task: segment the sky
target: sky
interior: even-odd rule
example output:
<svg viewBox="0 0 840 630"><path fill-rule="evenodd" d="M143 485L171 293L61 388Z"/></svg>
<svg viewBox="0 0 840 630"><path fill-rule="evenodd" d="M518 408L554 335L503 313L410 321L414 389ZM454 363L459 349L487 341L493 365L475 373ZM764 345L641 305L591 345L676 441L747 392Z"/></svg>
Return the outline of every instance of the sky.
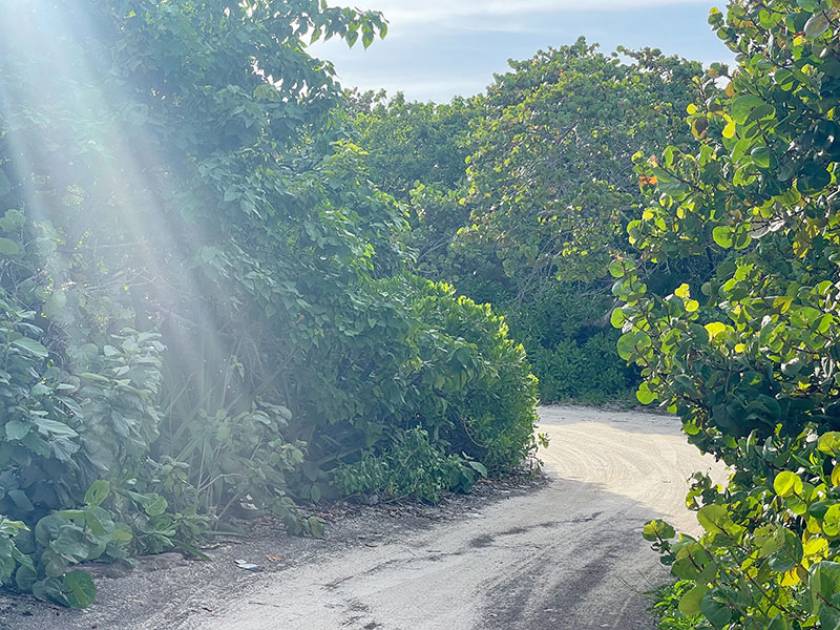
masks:
<svg viewBox="0 0 840 630"><path fill-rule="evenodd" d="M573 43L581 34L607 52L621 45L631 48L649 47L708 63L719 61L731 62L732 55L715 36L707 22L708 10L714 6L725 7L725 1L688 0L332 0L331 4L345 4L359 8L381 10L389 22L389 34L366 50L358 43L350 50L345 43L336 40L312 46L311 53L334 62L340 81L344 87L404 92L409 99L447 101L456 95L467 96L482 92L496 73L506 71L508 59L527 59L538 50Z"/></svg>

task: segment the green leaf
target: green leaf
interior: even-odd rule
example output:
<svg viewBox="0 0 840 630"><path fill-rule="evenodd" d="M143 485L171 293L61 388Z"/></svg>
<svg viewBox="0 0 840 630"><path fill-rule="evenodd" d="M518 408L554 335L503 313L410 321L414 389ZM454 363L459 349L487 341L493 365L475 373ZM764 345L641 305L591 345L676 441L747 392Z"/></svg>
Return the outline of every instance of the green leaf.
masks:
<svg viewBox="0 0 840 630"><path fill-rule="evenodd" d="M701 611L700 605L707 590L705 586L699 585L693 588L683 595L680 600L678 606L680 612L687 616L691 616L699 614Z"/></svg>
<svg viewBox="0 0 840 630"><path fill-rule="evenodd" d="M727 330L726 324L719 322L710 322L704 326L710 340L712 340Z"/></svg>
<svg viewBox="0 0 840 630"><path fill-rule="evenodd" d="M821 435L818 440L818 450L831 456L840 456L840 432L835 431L831 431Z"/></svg>
<svg viewBox="0 0 840 630"><path fill-rule="evenodd" d="M755 109L767 104L762 98L752 95L744 95L734 99L731 109L732 117L736 123L741 124L745 123Z"/></svg>
<svg viewBox="0 0 840 630"><path fill-rule="evenodd" d="M660 519L656 519L648 522L643 529L643 538L648 541L654 542L660 539L665 540L671 540L676 534L674 528L666 522Z"/></svg>
<svg viewBox="0 0 840 630"><path fill-rule="evenodd" d="M314 538L323 538L325 533L325 521L319 517L311 516L306 520L306 528L310 536Z"/></svg>
<svg viewBox="0 0 840 630"><path fill-rule="evenodd" d="M751 157L754 163L760 168L769 168L770 164L770 150L766 147L756 147L751 152Z"/></svg>
<svg viewBox="0 0 840 630"><path fill-rule="evenodd" d="M724 505L714 504L703 506L697 513L697 519L700 524L707 532L715 534L720 533L724 533L731 534L740 529L733 521L727 509Z"/></svg>
<svg viewBox="0 0 840 630"><path fill-rule="evenodd" d="M8 498L11 499L17 509L22 513L28 513L33 511L34 507L26 493L22 490L18 489L7 491Z"/></svg>
<svg viewBox="0 0 840 630"><path fill-rule="evenodd" d="M73 428L62 422L52 420L44 418L35 418L34 423L42 434L48 434L53 437L60 438L73 438L78 437L78 433Z"/></svg>
<svg viewBox="0 0 840 630"><path fill-rule="evenodd" d="M372 30L366 30L363 34L362 39L363 47L366 49L370 47L374 40L374 34Z"/></svg>
<svg viewBox="0 0 840 630"><path fill-rule="evenodd" d="M840 504L834 504L828 508L823 518L822 525L823 531L829 536L835 537L836 536L840 536Z"/></svg>
<svg viewBox="0 0 840 630"><path fill-rule="evenodd" d="M5 432L7 440L21 440L28 434L32 426L30 423L17 420L9 420L5 426Z"/></svg>
<svg viewBox="0 0 840 630"><path fill-rule="evenodd" d="M828 17L824 11L819 11L810 17L805 24L804 29L805 36L810 39L814 39L820 36L829 28L830 24Z"/></svg>
<svg viewBox="0 0 840 630"><path fill-rule="evenodd" d="M624 265L623 261L617 259L613 259L609 265L609 271L612 277L616 278L620 278L624 277L625 273Z"/></svg>
<svg viewBox="0 0 840 630"><path fill-rule="evenodd" d="M731 248L733 246L734 238L734 231L731 227L725 226L718 226L714 228L712 233L713 239L719 246L725 249Z"/></svg>
<svg viewBox="0 0 840 630"><path fill-rule="evenodd" d="M636 393L637 400L643 405L647 405L653 402L657 398L656 393L650 390L649 384L645 381L640 384Z"/></svg>
<svg viewBox="0 0 840 630"><path fill-rule="evenodd" d="M720 630L726 626L732 618L732 609L724 597L722 597L720 590L716 589L705 594L700 603L700 611L712 625L715 629Z"/></svg>
<svg viewBox="0 0 840 630"><path fill-rule="evenodd" d="M803 555L803 548L801 540L798 535L786 528L779 528L777 535L780 542L779 548L769 555L769 561L768 566L775 571L780 572L784 572L792 569L802 561Z"/></svg>
<svg viewBox="0 0 840 630"><path fill-rule="evenodd" d="M141 494L133 493L131 496L141 504L146 514L153 517L161 515L166 511L168 504L165 498L156 493Z"/></svg>
<svg viewBox="0 0 840 630"><path fill-rule="evenodd" d="M626 361L631 360L638 352L642 352L651 347L651 340L648 335L640 331L631 331L621 336L617 343L617 351L620 357Z"/></svg>
<svg viewBox="0 0 840 630"><path fill-rule="evenodd" d="M803 483L800 477L796 474L790 471L782 471L776 475L773 484L776 494L784 498L795 494L801 495L803 488Z"/></svg>
<svg viewBox="0 0 840 630"><path fill-rule="evenodd" d="M480 462L473 460L469 460L468 465L474 470L482 477L485 478L488 476L488 471L485 465Z"/></svg>
<svg viewBox="0 0 840 630"><path fill-rule="evenodd" d="M27 351L37 357L42 358L46 358L49 354L49 353L46 347L36 340L26 337L22 337L12 341L12 345Z"/></svg>
<svg viewBox="0 0 840 630"><path fill-rule="evenodd" d="M48 547L51 540L57 537L62 526L66 524L66 520L55 514L50 514L40 519L37 523L34 531L36 542L42 547Z"/></svg>
<svg viewBox="0 0 840 630"><path fill-rule="evenodd" d="M35 597L43 601L51 601L63 606L69 606L64 590L63 581L58 577L49 575L46 579L39 580L32 584L32 592Z"/></svg>
<svg viewBox="0 0 840 630"><path fill-rule="evenodd" d="M813 566L810 571L808 586L810 596L812 612L818 614L826 601L830 601L833 596L840 592L840 563L828 561L822 561Z"/></svg>
<svg viewBox="0 0 840 630"><path fill-rule="evenodd" d="M0 237L0 255L11 256L15 256L20 254L21 250L20 245L15 241L4 237Z"/></svg>
<svg viewBox="0 0 840 630"><path fill-rule="evenodd" d="M806 169L801 172L797 179L796 185L799 192L807 195L818 193L828 186L831 182L831 176L825 166L819 163L808 164Z"/></svg>
<svg viewBox="0 0 840 630"><path fill-rule="evenodd" d="M124 524L116 524L111 533L111 540L118 544L123 545L130 543L134 536L130 527Z"/></svg>
<svg viewBox="0 0 840 630"><path fill-rule="evenodd" d="M87 608L94 602L96 594L96 588L90 576L87 572L76 570L67 573L63 578L63 587L69 606L73 608Z"/></svg>
<svg viewBox="0 0 840 630"><path fill-rule="evenodd" d="M23 566L19 566L15 574L15 582L18 590L25 593L27 592L31 592L33 584L37 581L37 574L33 568Z"/></svg>
<svg viewBox="0 0 840 630"><path fill-rule="evenodd" d="M110 483L106 480L95 480L89 487L85 495L84 501L87 505L94 506L98 506L102 504L108 496L110 492Z"/></svg>

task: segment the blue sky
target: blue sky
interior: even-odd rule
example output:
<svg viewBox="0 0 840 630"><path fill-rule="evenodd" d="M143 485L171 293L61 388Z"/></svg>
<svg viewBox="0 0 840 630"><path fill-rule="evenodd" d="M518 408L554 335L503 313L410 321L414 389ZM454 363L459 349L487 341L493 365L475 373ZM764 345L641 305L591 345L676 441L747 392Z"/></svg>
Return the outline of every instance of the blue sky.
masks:
<svg viewBox="0 0 840 630"><path fill-rule="evenodd" d="M649 46L707 63L732 60L732 55L718 40L707 24L708 11L713 6L724 7L725 1L690 0L357 0L332 0L331 4L347 4L363 9L380 9L390 23L388 36L365 51L359 42L351 51L343 42L333 41L311 47L313 53L334 62L343 86L404 92L411 99L445 101L455 95L468 96L482 91L492 80L493 73L505 71L508 59L526 59L539 49L571 43L580 35L610 51L621 45L633 48Z"/></svg>

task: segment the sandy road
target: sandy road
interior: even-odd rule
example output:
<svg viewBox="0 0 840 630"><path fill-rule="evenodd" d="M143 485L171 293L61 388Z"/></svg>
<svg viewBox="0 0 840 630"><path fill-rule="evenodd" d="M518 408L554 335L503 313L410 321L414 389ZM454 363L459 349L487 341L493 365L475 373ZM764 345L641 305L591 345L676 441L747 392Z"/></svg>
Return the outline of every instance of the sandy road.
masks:
<svg viewBox="0 0 840 630"><path fill-rule="evenodd" d="M542 430L551 435L551 446L540 455L552 480L544 489L498 502L458 520L408 534L397 541L371 548L362 547L265 577L245 594L207 614L189 617L180 627L190 629L229 630L503 630L584 630L606 628L625 630L652 628L645 593L662 581L665 573L639 534L642 524L652 517L665 517L685 529L695 529L694 518L682 505L690 473L713 468L713 463L684 442L675 420L649 415L563 407L546 407L541 410Z"/></svg>

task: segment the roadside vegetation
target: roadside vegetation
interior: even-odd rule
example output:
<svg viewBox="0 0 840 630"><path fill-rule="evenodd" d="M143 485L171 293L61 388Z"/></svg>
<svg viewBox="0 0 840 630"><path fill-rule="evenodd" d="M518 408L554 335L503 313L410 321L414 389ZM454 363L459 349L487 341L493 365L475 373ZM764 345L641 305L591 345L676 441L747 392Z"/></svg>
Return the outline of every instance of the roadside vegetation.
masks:
<svg viewBox="0 0 840 630"><path fill-rule="evenodd" d="M699 83L702 97L688 109L688 122L700 145L691 151L669 146L657 159L637 155L638 170L650 195L645 211L627 227L636 254L613 262L614 292L624 301L613 317L623 334L618 343L619 354L637 364L644 380L637 391L640 402L656 402L681 416L687 439L732 467L728 485L720 487L698 474L687 499L705 533L698 538L677 534L667 523L652 521L644 530L674 575L692 586L680 591L679 612L700 617L697 628L791 629L840 627L840 384L838 373L840 224L838 179L840 155L840 9L834 1L733 2L725 13L713 10L709 22L738 57L735 69L712 66ZM685 277L662 290L645 282L644 264L688 264L697 259L714 262L700 278Z"/></svg>
<svg viewBox="0 0 840 630"><path fill-rule="evenodd" d="M368 45L387 29L379 14L323 7L317 2L121 1L20 3L7 15L0 50L0 402L2 413L0 459L0 581L4 586L69 606L85 607L94 599L94 584L78 563L126 561L131 555L175 548L192 552L218 521L244 511L273 512L292 533L319 535L324 524L300 511L298 505L359 493L435 500L446 490L467 491L480 476L502 474L520 466L535 448L536 383L520 345L509 337L504 319L454 290L414 275L400 238L406 222L394 199L369 183L357 151L330 120L342 97L329 66L307 55L303 42L331 36Z"/></svg>
<svg viewBox="0 0 840 630"><path fill-rule="evenodd" d="M480 95L443 104L409 102L401 95L341 91L330 64L310 56L306 43L332 37L368 47L388 32L383 16L309 0L228 2L222 0L52 1L17 5L0 44L0 585L64 605L87 607L96 591L81 562L128 562L133 555L177 549L194 554L218 524L244 513L272 513L291 533L319 536L324 525L305 506L356 495L429 501L520 468L535 452L536 401L639 401L679 415L689 442L729 464L733 474L724 488L697 474L687 499L705 533L693 538L655 520L643 532L678 581L657 595L661 628L771 629L840 628L840 274L840 138L840 6L836 0L734 0L709 22L736 55L736 66L702 65L651 49L604 51L583 40L515 62Z"/></svg>
<svg viewBox="0 0 840 630"><path fill-rule="evenodd" d="M608 265L612 257L627 252L626 226L637 214L643 198L631 158L636 151L652 154L671 144L687 148L695 141L683 119L696 90L691 78L701 73L701 64L663 55L656 50L604 52L582 39L572 45L537 53L531 60L512 62L510 71L497 76L484 95L440 105L407 102L400 94L388 100L384 94L353 95L347 107L356 145L360 146L372 181L395 197L405 210L410 226L401 239L417 258L417 272L432 279L448 279L464 294L480 302L489 302L505 314L514 337L523 342L540 383L540 398L546 402L565 400L594 403L630 399L638 382L638 371L625 365L614 350L618 334L608 324L614 302ZM667 282L667 272L661 269L652 274L653 281Z"/></svg>

